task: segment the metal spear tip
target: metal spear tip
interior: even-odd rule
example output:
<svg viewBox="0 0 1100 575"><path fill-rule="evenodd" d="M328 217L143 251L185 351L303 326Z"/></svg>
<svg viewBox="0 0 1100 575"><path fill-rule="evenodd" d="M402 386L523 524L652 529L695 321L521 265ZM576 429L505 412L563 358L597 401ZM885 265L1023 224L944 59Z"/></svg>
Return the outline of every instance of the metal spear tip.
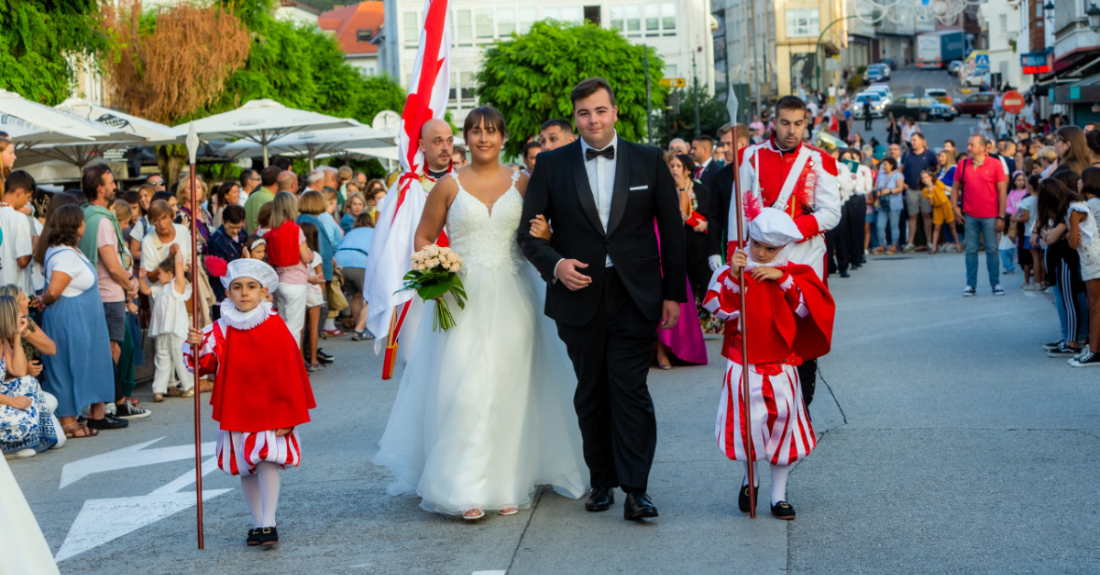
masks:
<svg viewBox="0 0 1100 575"><path fill-rule="evenodd" d="M189 164L195 164L198 150L200 142L193 121L190 121L189 130L186 140L186 145L188 150L189 160Z"/></svg>
<svg viewBox="0 0 1100 575"><path fill-rule="evenodd" d="M730 118L731 123L736 124L737 122L738 102L734 88L734 85L731 81L727 99L727 108Z"/></svg>

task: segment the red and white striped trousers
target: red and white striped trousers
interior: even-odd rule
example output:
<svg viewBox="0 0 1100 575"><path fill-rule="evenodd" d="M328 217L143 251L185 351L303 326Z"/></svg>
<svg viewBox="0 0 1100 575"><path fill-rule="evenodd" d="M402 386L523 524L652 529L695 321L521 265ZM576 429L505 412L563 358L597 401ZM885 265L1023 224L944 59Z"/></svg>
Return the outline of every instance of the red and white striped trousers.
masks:
<svg viewBox="0 0 1100 575"><path fill-rule="evenodd" d="M301 456L300 439L296 427L291 433L278 438L273 430L254 433L219 430L216 443L216 454L218 466L221 470L232 475L253 475L258 464L265 461L280 465L282 469L299 466Z"/></svg>
<svg viewBox="0 0 1100 575"><path fill-rule="evenodd" d="M804 405L797 370L794 366L786 364L769 364L758 366L749 364L749 403L752 428L753 461L767 461L773 465L788 466L807 456L816 447L816 439ZM728 458L748 462L746 444L747 431L743 421L742 366L734 361L727 361L727 369L723 384L715 429L718 446Z"/></svg>

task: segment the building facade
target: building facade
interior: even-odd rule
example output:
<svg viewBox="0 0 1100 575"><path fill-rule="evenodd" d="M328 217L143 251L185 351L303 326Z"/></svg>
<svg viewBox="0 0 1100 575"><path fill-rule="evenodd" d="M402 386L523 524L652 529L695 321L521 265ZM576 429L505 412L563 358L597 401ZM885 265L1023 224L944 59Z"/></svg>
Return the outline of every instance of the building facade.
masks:
<svg viewBox="0 0 1100 575"><path fill-rule="evenodd" d="M682 78L688 87L696 77L701 89L712 95L715 89L714 58L712 28L714 21L710 14L710 0L643 0L578 3L574 0L549 0L538 2L472 0L452 5L451 98L448 107L459 124L467 112L477 106L475 74L479 71L486 49L496 41L508 41L513 33L525 34L537 20L553 19L576 24L591 22L602 27L620 31L630 42L654 47L665 63L664 78ZM385 23L378 40L381 69L397 78L407 88L414 63L424 15L422 0L385 0Z"/></svg>
<svg viewBox="0 0 1100 575"><path fill-rule="evenodd" d="M1027 27L1021 26L1021 6L1019 2L998 1L981 3L979 12L986 38L990 62L991 86L1008 85L1017 90L1029 88L1032 80L1023 74L1020 56L1023 52L1019 50L1021 31L1027 31ZM1022 10L1026 13L1026 5Z"/></svg>
<svg viewBox="0 0 1100 575"><path fill-rule="evenodd" d="M335 9L321 14L317 22L322 29L332 33L346 55L345 60L365 75L371 76L376 75L383 71L379 59L379 46L374 40L381 31L385 15L383 3L378 1L368 1Z"/></svg>

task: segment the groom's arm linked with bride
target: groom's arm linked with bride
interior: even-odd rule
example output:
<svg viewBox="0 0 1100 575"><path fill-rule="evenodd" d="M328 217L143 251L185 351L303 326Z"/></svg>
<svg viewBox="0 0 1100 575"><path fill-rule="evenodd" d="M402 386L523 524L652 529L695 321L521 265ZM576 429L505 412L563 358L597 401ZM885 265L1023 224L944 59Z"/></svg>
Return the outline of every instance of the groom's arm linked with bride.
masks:
<svg viewBox="0 0 1100 575"><path fill-rule="evenodd" d="M612 89L602 78L584 80L573 89L574 120L581 138L566 146L541 154L528 185L517 238L524 254L548 284L545 314L557 322L558 332L566 346L578 378L575 404L583 439L585 459L591 473L593 492L585 507L591 511L607 510L613 502L613 487L620 487L628 494L623 516L630 520L658 516L646 492L656 443L656 423L653 404L646 383L658 329L672 329L679 318L679 304L686 301L686 240L675 184L660 149L627 141L616 135L617 110ZM529 222L541 213L554 229L550 241L531 235Z"/></svg>

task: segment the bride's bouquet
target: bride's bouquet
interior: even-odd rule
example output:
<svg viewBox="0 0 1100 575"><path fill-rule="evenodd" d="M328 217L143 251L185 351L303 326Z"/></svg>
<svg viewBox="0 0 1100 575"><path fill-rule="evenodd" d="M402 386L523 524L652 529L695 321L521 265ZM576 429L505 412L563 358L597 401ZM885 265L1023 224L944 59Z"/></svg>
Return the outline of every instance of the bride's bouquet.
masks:
<svg viewBox="0 0 1100 575"><path fill-rule="evenodd" d="M463 263L461 258L449 248L432 244L411 255L412 269L403 277L404 287L399 291L416 290L417 294L426 302L435 299L438 303L433 323L433 331L448 330L456 325L455 321L443 296L450 292L461 310L464 306L467 299L463 284L457 274Z"/></svg>

